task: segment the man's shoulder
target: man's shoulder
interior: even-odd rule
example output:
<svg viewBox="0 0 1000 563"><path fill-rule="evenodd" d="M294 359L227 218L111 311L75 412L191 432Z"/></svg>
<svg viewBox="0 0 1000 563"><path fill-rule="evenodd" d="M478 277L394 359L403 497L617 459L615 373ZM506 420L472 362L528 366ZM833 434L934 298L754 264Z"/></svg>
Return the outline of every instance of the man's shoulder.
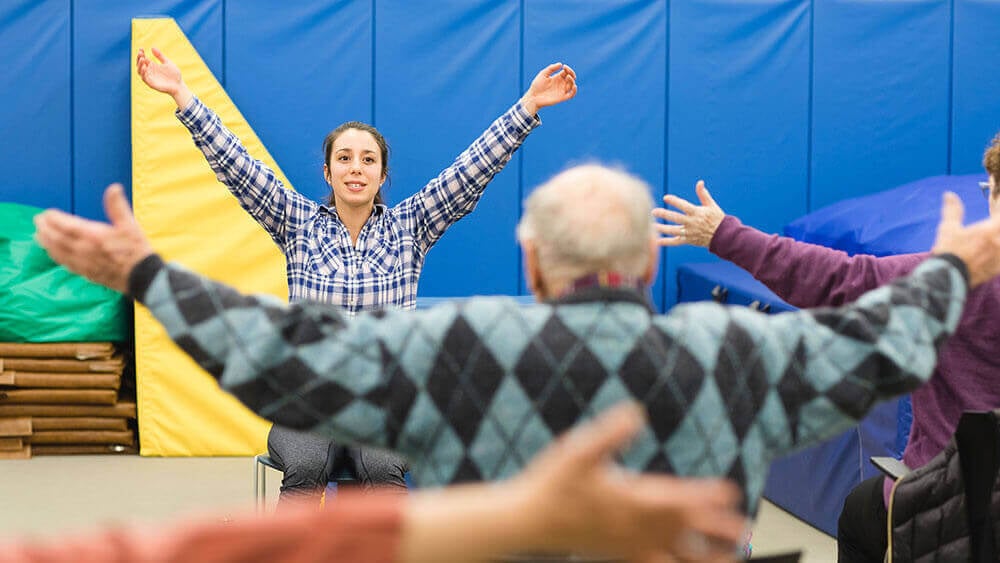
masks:
<svg viewBox="0 0 1000 563"><path fill-rule="evenodd" d="M620 319L631 315L652 316L647 307L636 302L595 300L566 303L560 302L538 302L531 296L475 296L460 298L418 298L418 310L422 322L460 321L471 326L479 332L495 327L507 330L520 330L528 334L535 334L556 316L564 322L571 319L599 319L613 316Z"/></svg>

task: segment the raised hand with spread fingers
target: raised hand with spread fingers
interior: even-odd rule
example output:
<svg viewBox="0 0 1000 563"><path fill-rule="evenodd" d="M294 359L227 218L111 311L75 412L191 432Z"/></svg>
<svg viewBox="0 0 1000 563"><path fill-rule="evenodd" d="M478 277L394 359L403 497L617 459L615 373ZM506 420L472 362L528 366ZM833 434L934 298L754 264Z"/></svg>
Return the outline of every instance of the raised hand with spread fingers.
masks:
<svg viewBox="0 0 1000 563"><path fill-rule="evenodd" d="M657 208L653 210L653 217L669 222L669 224L656 223L656 228L661 236L658 240L659 246L677 246L685 244L707 248L724 217L725 213L714 200L706 187L703 180L699 180L696 186L696 193L701 205L696 205L675 195L669 194L662 197L665 204L678 210L666 208Z"/></svg>

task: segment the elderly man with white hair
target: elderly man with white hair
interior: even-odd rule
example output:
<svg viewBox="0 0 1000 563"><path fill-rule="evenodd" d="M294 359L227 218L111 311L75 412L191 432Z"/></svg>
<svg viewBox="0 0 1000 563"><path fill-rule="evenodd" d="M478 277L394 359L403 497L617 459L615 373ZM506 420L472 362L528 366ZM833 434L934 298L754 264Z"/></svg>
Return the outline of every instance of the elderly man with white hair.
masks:
<svg viewBox="0 0 1000 563"><path fill-rule="evenodd" d="M651 244L650 199L647 185L640 180L624 173L597 165L585 165L568 170L537 189L526 202L524 215L517 228L517 235L525 256L527 283L538 301L552 300L571 292L582 283L594 285L599 281L587 281L593 276L609 275L621 278L617 281L600 283L630 286L644 296L655 277L657 262L655 238Z"/></svg>
<svg viewBox="0 0 1000 563"><path fill-rule="evenodd" d="M147 243L118 190L107 195L110 227L52 211L38 217L39 239L57 261L94 280L131 295L148 307L176 342L226 389L258 414L286 426L400 451L411 461L416 482L427 486L511 476L550 440L579 421L625 399L641 402L650 414L646 428L621 459L630 468L692 476L728 476L744 490L747 513L755 514L770 462L776 457L832 436L855 424L875 402L907 392L928 380L940 348L956 326L969 289L1000 273L1000 218L963 227L961 203L952 195L946 196L934 255L914 272L843 307L768 316L712 303L686 304L660 316L649 307L648 287L656 271L657 248L651 219L652 201L647 184L621 171L590 165L566 170L530 195L517 233L524 252L528 284L540 303L524 307L507 298L478 297L417 311L385 311L349 317L333 305L306 303L287 305L267 297L245 295L160 259Z"/></svg>

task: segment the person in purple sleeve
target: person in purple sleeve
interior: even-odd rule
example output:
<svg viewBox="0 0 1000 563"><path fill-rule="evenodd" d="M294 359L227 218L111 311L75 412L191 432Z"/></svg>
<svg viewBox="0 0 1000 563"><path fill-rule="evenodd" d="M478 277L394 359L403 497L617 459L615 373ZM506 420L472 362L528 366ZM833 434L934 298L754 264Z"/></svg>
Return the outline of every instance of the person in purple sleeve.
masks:
<svg viewBox="0 0 1000 563"><path fill-rule="evenodd" d="M176 116L187 129L218 178L238 200L240 204L269 234L285 255L290 300L334 303L350 314L384 308L415 308L418 282L427 252L450 226L473 210L493 177L500 172L533 129L541 123L537 111L573 98L577 92L576 75L571 67L558 62L540 70L523 96L448 166L422 188L393 207L385 205L382 192L389 175L389 148L383 136L371 125L355 121L344 123L329 133L323 143L323 175L332 190L326 203L322 205L288 189L264 163L251 157L240 141L184 83L180 69L156 48L151 49L158 63L139 50L136 62L137 73L151 89L171 96L177 105ZM297 496L320 498L327 482L347 470L367 489L377 485L405 491L406 461L385 451L342 447L325 438L275 425L268 434L268 453L283 471L281 502Z"/></svg>
<svg viewBox="0 0 1000 563"><path fill-rule="evenodd" d="M863 293L911 272L930 255L923 253L881 257L863 255L849 256L844 252L764 233L743 224L735 217L725 213L712 197L702 181L695 186L700 206L673 195L664 196L664 203L675 209L662 208L654 210L654 216L669 223L658 225L661 246L694 245L708 248L712 253L743 268L787 302L798 307L836 306L853 300ZM994 279L971 291L955 335L944 347L930 382L912 392L913 423L902 461L911 468L919 468L944 449L954 432L963 410L989 410L1000 407L1000 356L996 352L996 337L1000 332L1000 279ZM882 561L887 547L886 505L891 484L880 476L862 482L847 496L838 524L838 558L841 562ZM1000 134L996 135L984 153L983 165L990 179L982 185L992 217L1000 216Z"/></svg>

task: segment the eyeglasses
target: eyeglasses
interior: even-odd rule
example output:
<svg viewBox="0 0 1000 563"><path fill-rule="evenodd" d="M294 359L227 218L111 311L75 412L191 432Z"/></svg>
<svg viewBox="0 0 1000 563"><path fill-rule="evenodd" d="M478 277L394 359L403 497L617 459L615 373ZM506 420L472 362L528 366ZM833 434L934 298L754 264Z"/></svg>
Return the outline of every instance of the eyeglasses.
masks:
<svg viewBox="0 0 1000 563"><path fill-rule="evenodd" d="M990 183L987 181L980 181L978 184L984 196L988 199L990 199L991 191Z"/></svg>

